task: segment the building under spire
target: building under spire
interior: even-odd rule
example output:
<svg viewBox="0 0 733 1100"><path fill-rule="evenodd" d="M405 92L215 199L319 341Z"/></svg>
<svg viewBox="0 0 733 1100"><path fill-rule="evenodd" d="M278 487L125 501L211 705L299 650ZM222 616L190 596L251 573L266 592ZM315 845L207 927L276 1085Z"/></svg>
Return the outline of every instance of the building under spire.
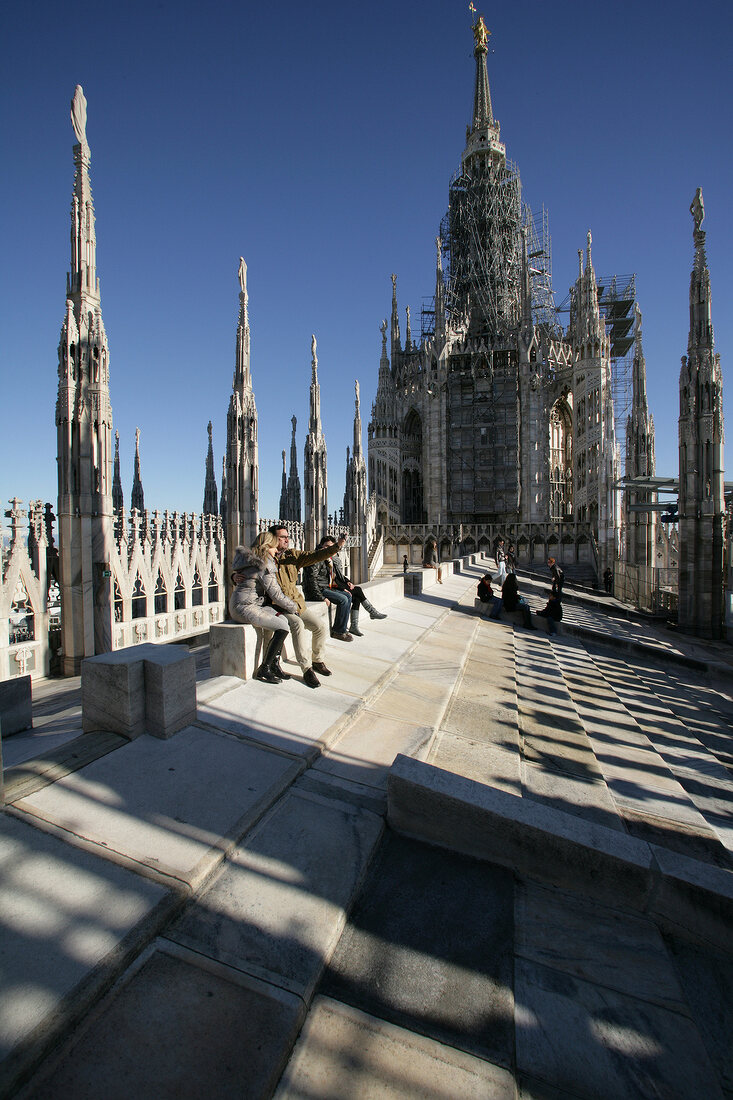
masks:
<svg viewBox="0 0 733 1100"><path fill-rule="evenodd" d="M250 368L250 330L248 316L247 267L244 259L240 257L238 275L240 287L239 302L239 314L237 326L235 370L227 420L226 505L226 538L227 560L231 561L236 545L252 545L257 534L258 516L258 421Z"/></svg>
<svg viewBox="0 0 733 1100"><path fill-rule="evenodd" d="M67 284L66 306L58 352L59 383L56 410L58 470L58 506L62 639L65 675L78 674L82 658L112 649L111 551L113 544L113 505L112 412L109 388L109 350L102 316L99 281L97 276L95 218L89 171L91 155L86 135L87 103L81 86L77 84L71 106L71 119L77 141L73 148L75 174L71 210L71 261Z"/></svg>
<svg viewBox="0 0 733 1100"><path fill-rule="evenodd" d="M136 438L135 450L133 482L131 496L131 509L137 509L142 516L144 510L144 492L141 477L140 451L139 447L140 441L140 429L136 427L135 440Z"/></svg>
<svg viewBox="0 0 733 1100"><path fill-rule="evenodd" d="M720 638L725 636L724 583L724 516L722 375L719 355L715 354L712 320L710 279L705 250L706 233L700 228L705 215L702 191L699 187L690 208L693 219L694 262L691 274L689 300L690 321L687 356L683 356L680 374L679 463L679 591L678 620L679 628L703 637Z"/></svg>
<svg viewBox="0 0 733 1100"><path fill-rule="evenodd" d="M218 500L217 487L215 478L214 465L213 443L212 438L213 430L211 421L209 421L207 426L208 436L208 446L205 470L205 483L203 503L203 514L216 516L218 513Z"/></svg>
<svg viewBox="0 0 733 1100"><path fill-rule="evenodd" d="M304 457L305 516L304 520L306 547L312 550L327 532L328 526L327 495L327 455L325 438L323 434L320 411L320 388L317 371L318 366L316 338L313 334L311 345L312 360L311 369L309 430L306 439Z"/></svg>

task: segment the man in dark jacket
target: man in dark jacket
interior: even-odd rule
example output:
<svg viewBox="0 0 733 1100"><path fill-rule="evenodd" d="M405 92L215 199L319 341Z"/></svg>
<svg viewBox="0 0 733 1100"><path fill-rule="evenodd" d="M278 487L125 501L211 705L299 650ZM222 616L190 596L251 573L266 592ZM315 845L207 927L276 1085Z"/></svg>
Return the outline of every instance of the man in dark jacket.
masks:
<svg viewBox="0 0 733 1100"><path fill-rule="evenodd" d="M328 604L334 604L335 612L331 633L331 638L350 643L353 639L348 629L352 601L350 593L336 583L336 563L331 559L306 566L303 575L303 590L306 600L313 602L324 601ZM333 554L337 549L335 540L325 535L318 544L318 550L329 547Z"/></svg>
<svg viewBox="0 0 733 1100"><path fill-rule="evenodd" d="M327 626L322 615L307 606L303 597L297 587L297 576L300 569L328 558L345 544L345 537L340 538L337 544L310 552L298 551L289 548L289 534L287 528L281 525L276 525L268 529L278 538L277 569L277 578L283 593L298 605L298 614L286 615L290 626L296 659L303 672L303 682L313 689L321 685L315 672L327 676L331 674L324 661L326 640L328 635ZM312 661L306 650L305 634L306 629L312 632Z"/></svg>
<svg viewBox="0 0 733 1100"><path fill-rule="evenodd" d="M331 561L333 572L333 580L332 587L350 595L351 601L350 632L358 637L364 636L359 629L359 612L362 606L372 620L387 618L386 613L379 612L371 603L361 587L352 583L344 573L337 558L335 556ZM328 536L323 541L336 543L332 536Z"/></svg>

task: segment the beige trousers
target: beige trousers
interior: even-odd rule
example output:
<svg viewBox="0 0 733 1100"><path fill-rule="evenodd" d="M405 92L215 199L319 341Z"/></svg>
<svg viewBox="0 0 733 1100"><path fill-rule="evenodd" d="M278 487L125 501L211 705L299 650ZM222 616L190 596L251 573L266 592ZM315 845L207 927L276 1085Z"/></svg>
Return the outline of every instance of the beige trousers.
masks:
<svg viewBox="0 0 733 1100"><path fill-rule="evenodd" d="M295 657L303 672L311 667L314 662L324 662L326 641L329 635L327 608L325 603L307 605L301 615L293 614L286 615L290 628ZM312 658L308 652L309 647L305 632L309 630L312 634Z"/></svg>

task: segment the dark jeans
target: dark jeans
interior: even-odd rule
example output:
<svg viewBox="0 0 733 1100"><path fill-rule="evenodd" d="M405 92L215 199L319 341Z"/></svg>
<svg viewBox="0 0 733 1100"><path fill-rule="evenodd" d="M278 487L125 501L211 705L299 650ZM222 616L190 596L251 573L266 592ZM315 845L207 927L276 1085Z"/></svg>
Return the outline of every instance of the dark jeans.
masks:
<svg viewBox="0 0 733 1100"><path fill-rule="evenodd" d="M328 589L326 593L327 599L333 603L334 607L334 611L333 632L342 634L348 632L348 627L352 601L350 593L337 589Z"/></svg>

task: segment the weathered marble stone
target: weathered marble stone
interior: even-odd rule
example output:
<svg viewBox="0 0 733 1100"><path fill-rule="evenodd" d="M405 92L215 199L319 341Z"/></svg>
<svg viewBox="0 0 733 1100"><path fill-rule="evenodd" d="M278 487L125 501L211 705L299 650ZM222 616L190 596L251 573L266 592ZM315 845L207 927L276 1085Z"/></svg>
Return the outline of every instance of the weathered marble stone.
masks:
<svg viewBox="0 0 733 1100"><path fill-rule="evenodd" d="M27 675L0 682L0 719L3 736L8 737L15 733L32 728L33 723L32 714L32 693L31 676Z"/></svg>
<svg viewBox="0 0 733 1100"><path fill-rule="evenodd" d="M515 1100L513 1075L507 1070L416 1033L404 1029L324 997L318 997L313 1005L294 1052L275 1095L275 1100L300 1100L304 1097L348 1096L350 1100L402 1100L406 1097L459 1097L463 1100Z"/></svg>
<svg viewBox="0 0 733 1100"><path fill-rule="evenodd" d="M145 655L144 664L145 699L145 724L147 733L164 739L169 737L196 720L196 678L195 659L186 646L155 646Z"/></svg>
<svg viewBox="0 0 733 1100"><path fill-rule="evenodd" d="M212 625L209 632L211 677L232 676L245 680L251 678L254 670L254 661L257 638L254 628L245 624L227 623Z"/></svg>
<svg viewBox="0 0 733 1100"><path fill-rule="evenodd" d="M132 739L145 731L145 707L144 674L141 646L134 650L123 650L99 655L83 660L81 667L82 724L83 731L106 730L120 733Z"/></svg>

